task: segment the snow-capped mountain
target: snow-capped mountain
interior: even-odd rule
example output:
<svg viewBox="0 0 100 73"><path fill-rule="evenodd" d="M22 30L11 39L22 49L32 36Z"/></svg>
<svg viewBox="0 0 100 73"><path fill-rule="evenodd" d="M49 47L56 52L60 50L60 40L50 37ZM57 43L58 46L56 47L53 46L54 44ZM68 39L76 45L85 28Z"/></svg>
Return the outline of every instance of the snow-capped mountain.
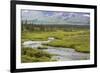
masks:
<svg viewBox="0 0 100 73"><path fill-rule="evenodd" d="M21 13L21 18L23 21L27 20L30 24L30 22L36 24L70 24L77 25L75 24L80 25L89 25L90 21L90 14L89 13L75 12L70 12L56 11L43 11L29 10L22 10Z"/></svg>

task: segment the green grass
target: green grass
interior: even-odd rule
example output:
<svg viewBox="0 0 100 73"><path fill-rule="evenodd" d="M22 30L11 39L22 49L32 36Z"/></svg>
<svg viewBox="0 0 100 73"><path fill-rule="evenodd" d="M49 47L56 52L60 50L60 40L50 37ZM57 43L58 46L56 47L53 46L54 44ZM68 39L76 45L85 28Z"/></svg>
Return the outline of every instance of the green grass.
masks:
<svg viewBox="0 0 100 73"><path fill-rule="evenodd" d="M37 49L29 48L22 48L21 51L21 62L24 63L38 62L44 62L53 61L51 59L52 55L47 52Z"/></svg>
<svg viewBox="0 0 100 73"><path fill-rule="evenodd" d="M46 33L40 32L24 32L26 33L22 33L22 41L31 40L36 41L43 40L41 41L46 40L47 40L49 36L49 34L48 36L49 32L44 32Z"/></svg>
<svg viewBox="0 0 100 73"><path fill-rule="evenodd" d="M51 31L43 32L44 31L36 32L23 32L22 35L22 42L26 41L27 40L34 40L32 41L36 40L36 41L40 40L40 41L44 40L48 40L48 37L54 37L55 39L55 40L49 43L48 43L44 45L59 47L72 48L76 50L76 51L83 52L90 52L90 35L89 37L90 33L89 29L84 29L80 30L82 29L78 30L77 29L73 31L67 31L59 30L53 31L49 32ZM39 47L42 48L44 47Z"/></svg>
<svg viewBox="0 0 100 73"><path fill-rule="evenodd" d="M66 31L67 36L65 36L62 38L56 39L56 40L46 44L45 45L57 47L59 47L72 48L76 50L76 51L89 53L90 51L90 38L88 30L86 34L86 31L83 35L83 32L79 33L78 32L72 33L69 34L69 32L67 33ZM62 34L61 33L61 35L62 35Z"/></svg>

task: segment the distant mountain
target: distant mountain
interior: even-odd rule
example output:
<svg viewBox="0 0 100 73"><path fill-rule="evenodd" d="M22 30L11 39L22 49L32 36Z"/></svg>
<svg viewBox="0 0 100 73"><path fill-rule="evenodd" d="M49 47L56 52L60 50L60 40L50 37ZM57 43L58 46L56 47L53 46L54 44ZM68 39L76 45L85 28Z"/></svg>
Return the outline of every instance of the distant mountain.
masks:
<svg viewBox="0 0 100 73"><path fill-rule="evenodd" d="M63 12L49 11L40 11L26 10L22 10L21 15L22 19L21 17L22 21L24 21L25 23L26 19L28 23L41 24L52 24L50 25L55 24L65 24L80 25L89 25L90 23L90 14L88 13L72 12Z"/></svg>

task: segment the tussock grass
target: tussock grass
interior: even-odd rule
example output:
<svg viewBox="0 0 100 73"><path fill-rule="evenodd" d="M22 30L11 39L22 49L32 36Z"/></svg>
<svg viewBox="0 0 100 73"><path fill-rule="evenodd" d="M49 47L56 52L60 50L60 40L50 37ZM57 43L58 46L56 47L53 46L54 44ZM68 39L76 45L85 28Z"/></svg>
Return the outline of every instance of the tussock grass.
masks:
<svg viewBox="0 0 100 73"><path fill-rule="evenodd" d="M52 55L47 52L37 49L29 48L22 48L21 51L21 62L24 63L38 62L42 62L53 61L51 59Z"/></svg>
<svg viewBox="0 0 100 73"><path fill-rule="evenodd" d="M49 32L51 31L43 32L44 31L36 32L28 32L24 33L26 32L22 33L22 41L31 40L35 40L36 41L41 40L39 41L48 40L48 37L54 37L55 39L55 40L44 45L59 47L73 48L74 49L77 51L82 52L90 52L90 35L89 37L90 33L89 29L84 29L80 30L82 29L78 30L76 29L73 31L67 31L59 30L53 31ZM44 48L42 47L41 47L39 48Z"/></svg>

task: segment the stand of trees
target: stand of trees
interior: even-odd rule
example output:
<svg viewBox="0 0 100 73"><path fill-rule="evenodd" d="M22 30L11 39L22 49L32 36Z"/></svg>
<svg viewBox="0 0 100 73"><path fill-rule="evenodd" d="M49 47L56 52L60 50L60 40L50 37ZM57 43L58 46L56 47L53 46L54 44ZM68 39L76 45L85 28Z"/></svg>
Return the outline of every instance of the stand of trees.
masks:
<svg viewBox="0 0 100 73"><path fill-rule="evenodd" d="M88 25L76 25L62 24L37 24L29 23L26 21L27 22L22 23L24 22L21 23L22 26L21 27L22 31L27 31L25 30L30 31L53 31L60 30L69 31L73 31L75 29L80 29L78 30L83 29L87 29L91 27Z"/></svg>

